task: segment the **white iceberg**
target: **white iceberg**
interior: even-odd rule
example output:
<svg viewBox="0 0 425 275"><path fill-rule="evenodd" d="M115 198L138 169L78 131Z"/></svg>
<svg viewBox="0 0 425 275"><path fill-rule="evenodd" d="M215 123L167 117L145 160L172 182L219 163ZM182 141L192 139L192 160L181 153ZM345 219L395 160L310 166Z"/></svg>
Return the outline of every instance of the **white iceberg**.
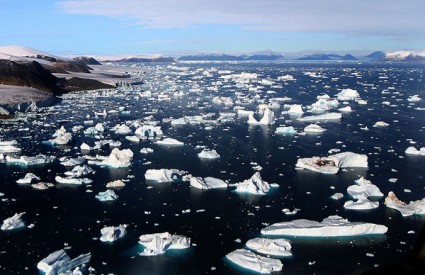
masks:
<svg viewBox="0 0 425 275"><path fill-rule="evenodd" d="M310 170L326 174L336 174L339 170L339 168L347 168L351 167L368 168L368 160L367 155L358 154L351 152L344 152L340 153L326 157L301 158L297 160L296 167Z"/></svg>
<svg viewBox="0 0 425 275"><path fill-rule="evenodd" d="M360 97L359 93L356 90L347 88L346 89L342 89L342 90L340 93L336 94L338 100L341 101L347 101L354 100Z"/></svg>
<svg viewBox="0 0 425 275"><path fill-rule="evenodd" d="M118 199L118 195L113 190L109 189L103 192L99 192L98 195L95 196L98 200L103 202L106 201L113 201Z"/></svg>
<svg viewBox="0 0 425 275"><path fill-rule="evenodd" d="M260 253L268 255L273 256L285 257L292 256L291 248L291 243L289 240L282 238L273 239L263 238L255 238L247 241L246 246L250 249Z"/></svg>
<svg viewBox="0 0 425 275"><path fill-rule="evenodd" d="M349 106L345 106L347 107L339 108L338 111L346 113L351 112L352 112L352 108Z"/></svg>
<svg viewBox="0 0 425 275"><path fill-rule="evenodd" d="M113 131L117 134L123 135L127 135L131 133L132 131L127 125L123 124L119 124L110 129Z"/></svg>
<svg viewBox="0 0 425 275"><path fill-rule="evenodd" d="M220 158L220 155L214 149L208 150L210 149L204 149L200 154L199 152L198 157L202 159L215 159Z"/></svg>
<svg viewBox="0 0 425 275"><path fill-rule="evenodd" d="M378 127L383 128L389 126L389 124L383 121L379 121L377 122L372 126L374 127Z"/></svg>
<svg viewBox="0 0 425 275"><path fill-rule="evenodd" d="M71 260L71 259L63 249L61 249L50 254L45 258L38 263L37 266L38 269L43 272L47 275L66 274L73 274L71 270L77 267L85 264L89 262L91 258L91 253L83 254Z"/></svg>
<svg viewBox="0 0 425 275"><path fill-rule="evenodd" d="M106 184L106 188L121 188L125 186L125 183L121 180L114 180L116 181L109 182Z"/></svg>
<svg viewBox="0 0 425 275"><path fill-rule="evenodd" d="M116 227L113 226L105 227L101 229L101 234L100 241L105 242L113 242L120 238L124 237L127 233L126 226L124 225L120 225Z"/></svg>
<svg viewBox="0 0 425 275"><path fill-rule="evenodd" d="M184 144L184 143L172 138L165 138L165 139L157 141L156 144L160 145L173 146L183 146Z"/></svg>
<svg viewBox="0 0 425 275"><path fill-rule="evenodd" d="M18 179L16 182L19 184L30 184L34 181L39 181L40 179L41 178L32 173L28 173L23 177L25 178Z"/></svg>
<svg viewBox="0 0 425 275"><path fill-rule="evenodd" d="M405 151L406 154L415 155L425 156L425 147L421 147L418 151L415 147L411 146L413 147L408 147Z"/></svg>
<svg viewBox="0 0 425 275"><path fill-rule="evenodd" d="M228 184L224 181L223 180L212 177L200 178L202 177L191 177L190 180L190 185L193 187L200 189L209 190L207 189L222 188L227 188L228 186Z"/></svg>
<svg viewBox="0 0 425 275"><path fill-rule="evenodd" d="M185 249L191 247L191 239L187 237L180 235L174 235L167 232L162 233L157 233L141 235L139 238L139 243L145 247L144 251L138 254L142 256L153 256L161 254L164 254L167 250L172 249Z"/></svg>
<svg viewBox="0 0 425 275"><path fill-rule="evenodd" d="M387 226L370 223L358 222L351 222L336 215L334 216L330 216L321 222L303 219L300 219L287 222L276 223L261 230L262 235L283 235L292 236L315 237L327 237L350 236L355 236L377 234L385 234L388 230Z"/></svg>
<svg viewBox="0 0 425 275"><path fill-rule="evenodd" d="M417 102L421 100L422 99L418 96L420 95L412 95L414 96L410 96L407 100L410 102Z"/></svg>
<svg viewBox="0 0 425 275"><path fill-rule="evenodd" d="M77 157L78 158L72 158L65 157L58 159L60 160L60 164L64 166L70 167L79 165L85 162L85 160L86 159Z"/></svg>
<svg viewBox="0 0 425 275"><path fill-rule="evenodd" d="M260 256L251 251L244 249L238 249L226 255L227 258L234 263L242 267L261 273L270 273L276 271L281 271L283 266L280 260Z"/></svg>
<svg viewBox="0 0 425 275"><path fill-rule="evenodd" d="M141 138L155 138L159 137L163 135L163 133L160 126L144 125L143 125L136 129L135 134L137 136Z"/></svg>
<svg viewBox="0 0 425 275"><path fill-rule="evenodd" d="M87 165L79 166L80 165L76 166L70 171L67 171L64 173L66 176L75 178L83 176L89 174L94 173L94 170L88 166Z"/></svg>
<svg viewBox="0 0 425 275"><path fill-rule="evenodd" d="M332 113L328 113L317 115L315 115L298 118L299 121L308 122L320 121L333 120L339 120L342 118L342 114L340 113L334 113L330 112Z"/></svg>
<svg viewBox="0 0 425 275"><path fill-rule="evenodd" d="M65 145L69 143L72 139L72 134L66 131L66 130L63 126L52 135L53 139L48 140L47 143L49 143L55 145Z"/></svg>
<svg viewBox="0 0 425 275"><path fill-rule="evenodd" d="M275 131L276 134L291 135L292 135L296 134L296 132L294 128L292 127L294 126L288 126L286 127L277 127Z"/></svg>
<svg viewBox="0 0 425 275"><path fill-rule="evenodd" d="M350 200L344 203L344 208L354 210L366 210L373 209L379 207L379 202L375 201L370 201L368 198L364 197L360 197L362 198L358 198L356 201Z"/></svg>
<svg viewBox="0 0 425 275"><path fill-rule="evenodd" d="M20 156L19 158L15 158L10 156L5 156L6 163L13 164L23 165L25 166L36 165L47 164L53 162L56 158L53 156L38 155L33 157L27 156Z"/></svg>
<svg viewBox="0 0 425 275"><path fill-rule="evenodd" d="M14 146L17 145L17 142L13 140L14 141L0 141L0 152L1 154L12 153L17 153L21 152L21 148Z"/></svg>
<svg viewBox="0 0 425 275"><path fill-rule="evenodd" d="M26 226L25 225L21 218L25 213L26 212L21 212L23 213L17 213L11 217L7 218L8 219L3 220L3 223L0 229L3 230L11 230L19 228Z"/></svg>
<svg viewBox="0 0 425 275"><path fill-rule="evenodd" d="M347 190L348 194L352 196L353 198L357 199L373 197L381 197L384 195L379 189L376 185L372 184L371 181L367 180L363 177L362 177L354 181L358 184L357 185L353 185L348 187Z"/></svg>
<svg viewBox="0 0 425 275"><path fill-rule="evenodd" d="M310 133L315 134L322 133L326 131L326 129L316 124L311 124L309 125L304 128L304 132L306 133Z"/></svg>
<svg viewBox="0 0 425 275"><path fill-rule="evenodd" d="M145 154L153 153L155 151L153 149L149 148L142 148L140 151L140 153Z"/></svg>
<svg viewBox="0 0 425 275"><path fill-rule="evenodd" d="M392 208L399 211L402 215L403 216L410 216L415 214L420 215L425 215L425 198L421 200L413 201L408 204L398 199L394 193L394 192L390 191L388 195L385 199L385 203L384 203L387 207Z"/></svg>
<svg viewBox="0 0 425 275"><path fill-rule="evenodd" d="M305 112L302 109L302 105L297 104L293 104L291 105L285 105L285 107L289 107L290 108L287 112L287 114L292 115L301 115Z"/></svg>
<svg viewBox="0 0 425 275"><path fill-rule="evenodd" d="M248 124L268 125L275 123L274 122L274 112L272 111L267 107L264 112L263 116L260 121L257 121L252 114L250 114L248 120Z"/></svg>
<svg viewBox="0 0 425 275"><path fill-rule="evenodd" d="M129 167L133 158L133 152L129 149L125 149L121 150L117 148L114 148L109 156L101 161L91 161L87 162L90 164L97 165L103 165L115 168Z"/></svg>
<svg viewBox="0 0 425 275"><path fill-rule="evenodd" d="M85 184L89 184L93 182L91 179L85 178L72 178L68 177L64 178L60 176L56 176L55 179L55 181L62 184L79 185Z"/></svg>
<svg viewBox="0 0 425 275"><path fill-rule="evenodd" d="M269 192L270 188L271 188L270 184L263 180L262 180L261 176L259 172L257 172L249 179L245 180L242 182L234 184L235 187L236 185L236 192L247 193L259 195L263 195Z"/></svg>
<svg viewBox="0 0 425 275"><path fill-rule="evenodd" d="M183 175L187 173L188 172L177 170L179 169L148 169L145 173L145 179L150 181L163 182L171 182L180 179Z"/></svg>

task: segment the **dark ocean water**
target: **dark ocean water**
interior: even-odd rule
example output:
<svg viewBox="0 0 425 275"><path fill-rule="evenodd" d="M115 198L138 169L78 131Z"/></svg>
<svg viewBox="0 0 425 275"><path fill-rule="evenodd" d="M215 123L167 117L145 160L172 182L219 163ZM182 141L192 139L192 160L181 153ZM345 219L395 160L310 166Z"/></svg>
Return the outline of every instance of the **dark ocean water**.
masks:
<svg viewBox="0 0 425 275"><path fill-rule="evenodd" d="M425 223L425 216L402 217L400 213L385 206L381 197L378 209L357 211L344 209L343 203L351 198L345 190L361 176L367 177L386 195L392 190L405 202L425 198L425 157L408 156L404 152L408 146L425 147L425 111L414 108L425 108L425 67L411 64L313 64L203 63L176 65L187 68L184 73L162 65L142 66L144 85L133 90L126 89L110 92L87 92L67 95L56 105L19 115L15 120L0 121L0 140L17 139L23 155L32 156L41 153L60 157L81 155L79 147L83 141L93 145L95 138L76 133L70 146L54 147L43 144L62 124L68 131L87 120L104 123L106 130L104 138L122 141L122 148L132 149L135 155L131 167L117 169L92 166L96 173L89 176L94 182L88 186L60 186L44 191L34 190L29 186L18 185L16 181L30 171L41 177L42 181L54 182L54 177L68 170L57 162L46 165L25 167L0 163L0 192L5 194L0 203L0 220L25 211L24 219L27 225L33 223L35 227L0 233L0 274L37 274L36 263L54 251L66 247L71 256L92 252L91 266L100 274L254 274L229 262L224 255L244 246L247 240L260 236L260 230L267 224L301 218L319 220L337 214L349 220L385 224L390 230L382 236L331 238L292 238L293 257L281 259L284 266L281 274L352 274L406 260ZM172 126L161 119L209 113L232 112L232 108L211 104L212 97L218 95L235 97L235 92L255 94L231 81L225 83L218 73L210 68L238 73L244 72L259 73L258 80L269 78L282 86L259 86L261 99L287 96L293 98L288 104L310 105L316 101L316 96L324 92L332 96L344 88L356 89L368 105L349 102L353 112L344 115L341 121L320 123L327 131L320 135L281 136L274 133L277 125L292 125L299 133L308 124L279 113L284 109L276 110L276 124L271 126L249 126L244 118L214 126L209 130L202 125ZM262 166L261 175L264 180L280 185L264 196L237 194L230 189L203 191L189 187L189 182L159 183L146 183L144 176L146 169L173 168L187 171L195 176L212 176L234 183L250 178L254 172L251 161ZM336 175L326 175L294 169L298 157L326 156L334 148L368 155L370 168L341 171ZM150 116L160 122L164 135L185 142L183 147L161 147L150 141L132 143L108 130L118 123ZM154 257L141 257L136 254L144 249L136 243L140 235L166 231L190 237L196 246ZM106 182L127 178L126 187L118 191L119 199L111 203L98 202L94 196L105 189ZM111 244L99 241L101 227L128 223L128 236ZM154 93L172 94L174 90L187 92L198 87L205 91L201 94L193 93L167 101L137 97L139 91L150 90ZM196 145L215 149L222 157L217 160L205 161L198 159ZM95 117L94 112L114 110L123 107L131 113L110 114L106 117ZM284 216L282 208L301 209L295 216ZM296 81L276 81L277 77L286 74L294 76ZM374 123L381 120L391 124L386 128L373 128ZM406 98L417 94L424 100L411 104ZM337 202L329 197L337 191L346 196ZM138 152L145 147L154 148L154 154L144 155ZM322 76L317 78L310 77L304 72L316 72ZM99 154L108 155L111 150L106 147ZM211 76L205 76L202 69L211 70ZM256 104L244 106L250 110L256 110ZM205 88L217 86L218 91L210 91ZM389 178L398 178L396 183L389 182ZM370 131L360 130L366 125ZM181 213L189 208L191 213Z"/></svg>

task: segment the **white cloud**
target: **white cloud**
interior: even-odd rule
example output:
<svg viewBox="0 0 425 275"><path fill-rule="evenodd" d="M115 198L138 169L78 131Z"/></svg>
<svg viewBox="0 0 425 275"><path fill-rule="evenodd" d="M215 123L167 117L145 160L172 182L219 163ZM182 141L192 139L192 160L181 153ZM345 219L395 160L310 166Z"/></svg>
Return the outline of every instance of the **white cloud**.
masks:
<svg viewBox="0 0 425 275"><path fill-rule="evenodd" d="M368 34L398 37L407 36L425 36L425 17L423 13L425 9L425 0L321 0L216 0L103 0L63 0L58 3L59 8L64 12L74 14L82 14L114 17L131 20L135 23L146 28L183 28L201 25L235 25L245 29L267 31L298 32L327 32L351 34Z"/></svg>

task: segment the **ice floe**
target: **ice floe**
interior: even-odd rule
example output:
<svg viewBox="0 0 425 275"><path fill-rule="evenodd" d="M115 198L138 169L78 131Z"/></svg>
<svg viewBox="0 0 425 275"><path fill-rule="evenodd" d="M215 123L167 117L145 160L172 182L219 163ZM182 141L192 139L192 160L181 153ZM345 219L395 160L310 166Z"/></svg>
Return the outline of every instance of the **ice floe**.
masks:
<svg viewBox="0 0 425 275"><path fill-rule="evenodd" d="M385 199L385 205L390 208L392 208L399 211L402 215L403 216L410 216L415 214L418 215L425 215L425 198L420 200L414 201L413 201L408 204L398 199L394 192L390 191Z"/></svg>
<svg viewBox="0 0 425 275"><path fill-rule="evenodd" d="M210 149L204 149L200 154L199 152L198 157L202 159L215 159L220 158L220 155L214 149L208 150Z"/></svg>
<svg viewBox="0 0 425 275"><path fill-rule="evenodd" d="M116 181L109 182L106 184L106 188L121 188L125 186L125 183L121 180L114 180Z"/></svg>
<svg viewBox="0 0 425 275"><path fill-rule="evenodd" d="M22 219L20 218L26 213L24 212L20 213L17 213L11 217L7 218L8 219L3 220L3 223L0 229L5 231L6 230L11 230L19 228L26 226L25 225Z"/></svg>
<svg viewBox="0 0 425 275"><path fill-rule="evenodd" d="M291 243L289 240L282 238L273 239L265 238L254 238L246 242L246 246L250 249L260 253L272 256L276 256L285 257L292 256L291 248Z"/></svg>
<svg viewBox="0 0 425 275"><path fill-rule="evenodd" d="M114 148L109 156L101 161L97 161L91 160L88 161L89 164L98 165L103 165L115 168L127 167L131 165L131 162L133 158L133 152L129 149L125 149L121 150L117 148Z"/></svg>
<svg viewBox="0 0 425 275"><path fill-rule="evenodd" d="M23 177L25 178L18 179L16 182L19 184L30 184L34 181L39 181L40 179L41 178L32 173L28 173Z"/></svg>
<svg viewBox="0 0 425 275"><path fill-rule="evenodd" d="M44 272L46 275L67 274L74 274L71 270L77 267L81 266L89 262L91 258L91 253L83 254L73 259L70 258L64 249L61 249L50 254L45 258L38 262L37 267L40 271Z"/></svg>
<svg viewBox="0 0 425 275"><path fill-rule="evenodd" d="M183 146L184 144L184 143L175 139L171 138L165 138L162 140L160 140L155 143L159 145L172 146Z"/></svg>
<svg viewBox="0 0 425 275"><path fill-rule="evenodd" d="M296 167L310 170L326 174L336 174L340 168L356 167L363 168L368 168L368 160L367 155L358 154L351 152L343 152L345 153L340 153L326 157L301 158L297 160Z"/></svg>
<svg viewBox="0 0 425 275"><path fill-rule="evenodd" d="M274 124L274 112L272 111L267 107L264 112L263 117L259 120L261 121L257 121L252 114L250 114L248 120L248 124L259 125L267 125Z"/></svg>
<svg viewBox="0 0 425 275"><path fill-rule="evenodd" d="M251 178L235 184L232 186L236 186L235 192L254 194L257 195L263 195L267 193L270 189L271 187L269 183L263 180L262 180L261 176L259 172L256 172Z"/></svg>
<svg viewBox="0 0 425 275"><path fill-rule="evenodd" d="M347 188L347 191L349 195L356 199L366 198L373 197L381 197L384 195L377 186L371 183L371 181L367 180L363 177L361 177L355 181L356 185L352 185Z"/></svg>
<svg viewBox="0 0 425 275"><path fill-rule="evenodd" d="M145 179L149 181L162 182L171 182L182 178L183 175L187 174L187 172L178 170L179 169L148 169L145 173Z"/></svg>
<svg viewBox="0 0 425 275"><path fill-rule="evenodd" d="M220 179L212 177L204 177L206 178L198 177L191 177L190 180L190 185L193 187L200 189L209 190L207 189L222 188L227 188L228 184L224 181Z"/></svg>
<svg viewBox="0 0 425 275"><path fill-rule="evenodd" d="M270 273L276 271L281 271L283 266L280 260L276 259L269 258L257 255L253 252L246 249L238 249L226 255L227 258L234 263L242 267L261 273Z"/></svg>
<svg viewBox="0 0 425 275"><path fill-rule="evenodd" d="M118 199L118 195L116 194L114 190L109 189L103 192L100 192L95 196L98 200L103 202L108 201L114 201Z"/></svg>
<svg viewBox="0 0 425 275"><path fill-rule="evenodd" d="M123 237L127 234L126 225L120 225L118 226L111 226L105 227L101 229L101 234L100 241L105 242L113 242Z"/></svg>
<svg viewBox="0 0 425 275"><path fill-rule="evenodd" d="M360 96L356 89L355 91L354 89L346 88L347 89L342 89L342 91L337 94L336 95L338 100L341 101L347 101L354 100L360 97Z"/></svg>
<svg viewBox="0 0 425 275"><path fill-rule="evenodd" d="M261 230L262 235L280 235L293 236L316 237L327 237L350 236L355 236L375 234L385 234L388 230L387 226L370 223L358 222L349 222L348 220L336 215L324 219L322 222L312 221L313 220L300 219L286 222L276 223Z"/></svg>
<svg viewBox="0 0 425 275"><path fill-rule="evenodd" d="M153 256L163 254L168 250L173 249L185 249L191 247L191 239L187 237L180 235L176 235L165 232L163 233L157 233L141 235L139 238L139 243L145 247L144 251L139 253L142 256Z"/></svg>
<svg viewBox="0 0 425 275"><path fill-rule="evenodd" d="M332 113L328 113L317 115L315 115L303 117L298 118L299 121L309 122L322 121L331 120L329 121L335 120L339 120L342 118L342 114L340 113L334 113L330 112Z"/></svg>
<svg viewBox="0 0 425 275"><path fill-rule="evenodd" d="M425 147L421 147L419 150L412 146L413 147L408 147L405 151L406 154L415 155L425 156Z"/></svg>
<svg viewBox="0 0 425 275"><path fill-rule="evenodd" d="M311 124L309 125L304 128L304 132L307 133L315 134L322 133L326 131L326 129L316 124Z"/></svg>
<svg viewBox="0 0 425 275"><path fill-rule="evenodd" d="M291 135L295 135L297 133L293 126L285 126L281 127L277 127L275 131L276 134Z"/></svg>

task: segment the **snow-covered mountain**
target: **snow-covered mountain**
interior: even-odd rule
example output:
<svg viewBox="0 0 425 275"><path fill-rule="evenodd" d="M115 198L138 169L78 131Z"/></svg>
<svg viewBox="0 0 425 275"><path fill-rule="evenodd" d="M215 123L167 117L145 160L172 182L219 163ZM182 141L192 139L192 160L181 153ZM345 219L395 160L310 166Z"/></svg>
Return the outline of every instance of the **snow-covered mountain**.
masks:
<svg viewBox="0 0 425 275"><path fill-rule="evenodd" d="M411 61L416 62L425 61L425 51L405 50L399 50L401 51L387 52L385 55L384 59L387 61Z"/></svg>
<svg viewBox="0 0 425 275"><path fill-rule="evenodd" d="M27 47L14 45L12 46L4 46L0 47L0 59L6 59L10 60L25 59L27 58L44 60L53 62L59 60L66 60L66 58L61 57L47 53L42 51Z"/></svg>
<svg viewBox="0 0 425 275"><path fill-rule="evenodd" d="M245 54L237 54L215 53L204 53L192 55L184 55L179 58L180 61L252 61L256 60L257 61L266 60L270 61L275 60L282 59L284 55L268 50L262 51Z"/></svg>

